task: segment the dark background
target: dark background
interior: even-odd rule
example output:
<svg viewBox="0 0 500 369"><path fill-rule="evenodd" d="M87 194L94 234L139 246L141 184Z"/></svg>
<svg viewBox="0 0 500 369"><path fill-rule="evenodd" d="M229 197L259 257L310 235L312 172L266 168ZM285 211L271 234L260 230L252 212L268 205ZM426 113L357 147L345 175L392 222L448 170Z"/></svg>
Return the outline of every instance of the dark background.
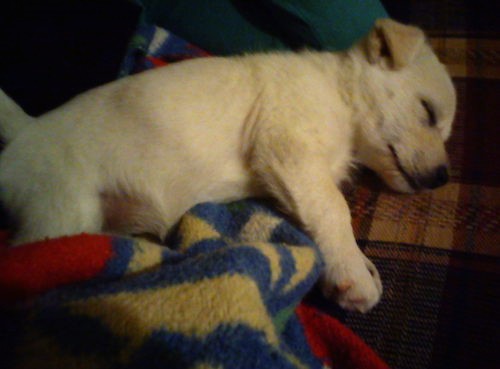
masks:
<svg viewBox="0 0 500 369"><path fill-rule="evenodd" d="M3 2L0 14L0 43L1 47L0 70L0 86L31 115L38 115L59 105L76 94L85 90L115 79L129 40L136 28L140 12L139 7L127 1L121 0L84 0L58 1L50 0L33 2L9 0L7 3Z"/></svg>

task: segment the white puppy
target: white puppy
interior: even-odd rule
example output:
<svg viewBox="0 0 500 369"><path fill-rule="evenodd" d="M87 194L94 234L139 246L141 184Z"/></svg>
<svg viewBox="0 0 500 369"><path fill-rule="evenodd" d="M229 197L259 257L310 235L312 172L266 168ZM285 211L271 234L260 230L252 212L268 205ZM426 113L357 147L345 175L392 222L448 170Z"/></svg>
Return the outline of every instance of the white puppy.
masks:
<svg viewBox="0 0 500 369"><path fill-rule="evenodd" d="M359 162L373 169L394 189L406 192L439 186L447 182L447 160L443 142L449 136L455 109L455 92L450 78L426 42L421 30L386 19L378 21L370 34L350 50L340 53L316 52L260 54L225 58L215 57L187 61L122 79L82 94L62 106L35 119L28 116L3 93L0 99L0 133L8 143L0 159L0 188L1 200L17 222L18 228L13 243L20 244L50 237L107 230L128 233L151 233L163 238L184 212L197 203L208 201L224 201L259 195L271 195L304 226L320 247L327 264L322 279L325 296L335 298L344 308L366 312L378 302L383 289L376 268L359 250L352 231L348 206L338 187L353 162Z"/></svg>

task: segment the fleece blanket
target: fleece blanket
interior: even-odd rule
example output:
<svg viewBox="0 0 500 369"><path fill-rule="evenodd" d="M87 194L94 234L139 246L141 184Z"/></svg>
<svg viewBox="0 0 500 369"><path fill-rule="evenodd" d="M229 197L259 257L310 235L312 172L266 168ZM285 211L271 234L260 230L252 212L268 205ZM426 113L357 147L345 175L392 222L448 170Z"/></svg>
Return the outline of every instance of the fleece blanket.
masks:
<svg viewBox="0 0 500 369"><path fill-rule="evenodd" d="M307 305L298 305L317 279L322 263L318 250L308 237L280 215L261 202L248 200L224 205L208 203L196 206L183 217L168 241L170 248L140 238L122 238L103 235L81 235L44 241L16 248L2 247L0 254L0 300L2 309L0 316L0 368L202 368L367 368L380 369L388 367L359 338L337 321Z"/></svg>

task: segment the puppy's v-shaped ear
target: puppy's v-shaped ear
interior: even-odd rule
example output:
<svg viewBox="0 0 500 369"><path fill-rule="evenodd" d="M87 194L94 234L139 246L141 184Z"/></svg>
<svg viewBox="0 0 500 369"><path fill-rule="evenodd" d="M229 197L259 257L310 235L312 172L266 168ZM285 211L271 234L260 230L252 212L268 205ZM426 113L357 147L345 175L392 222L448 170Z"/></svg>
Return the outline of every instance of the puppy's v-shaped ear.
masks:
<svg viewBox="0 0 500 369"><path fill-rule="evenodd" d="M418 53L425 40L425 34L418 28L402 24L387 18L388 19L378 19L368 36L365 44L368 61L372 64L378 64L387 69L400 69L411 63Z"/></svg>

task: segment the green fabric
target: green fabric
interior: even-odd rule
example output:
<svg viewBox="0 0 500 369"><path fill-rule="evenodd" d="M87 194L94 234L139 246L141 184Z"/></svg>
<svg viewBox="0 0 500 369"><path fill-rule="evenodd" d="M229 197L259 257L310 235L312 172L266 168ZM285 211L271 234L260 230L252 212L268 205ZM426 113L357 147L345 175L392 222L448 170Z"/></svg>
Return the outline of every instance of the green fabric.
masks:
<svg viewBox="0 0 500 369"><path fill-rule="evenodd" d="M378 18L384 18L388 16L381 3L377 0L268 0L272 3L284 9L291 14L304 21L310 27L310 33L303 36L308 39L309 44L317 43L320 49L334 50L345 49L349 47L360 38L369 32L374 22Z"/></svg>
<svg viewBox="0 0 500 369"><path fill-rule="evenodd" d="M244 52L309 47L324 50L334 50L345 49L368 32L375 19L388 16L379 0L188 0L137 0L144 8L143 19L146 23L158 25L167 29L190 42L212 53L221 55L236 54Z"/></svg>

